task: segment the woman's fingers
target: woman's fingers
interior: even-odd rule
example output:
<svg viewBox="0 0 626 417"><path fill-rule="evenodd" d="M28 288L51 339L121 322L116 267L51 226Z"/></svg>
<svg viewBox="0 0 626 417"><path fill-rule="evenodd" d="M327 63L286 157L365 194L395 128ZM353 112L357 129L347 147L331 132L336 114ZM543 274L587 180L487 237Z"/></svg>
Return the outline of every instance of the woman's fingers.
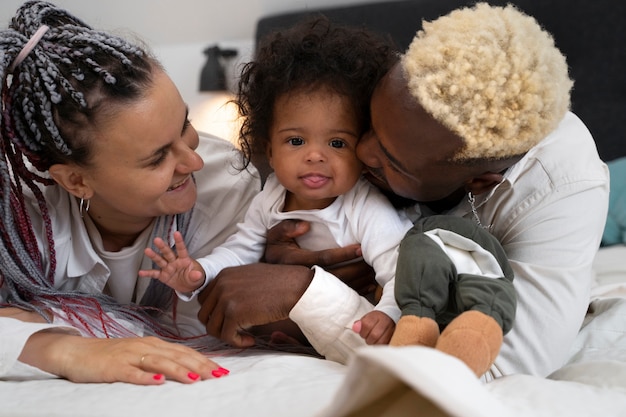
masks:
<svg viewBox="0 0 626 417"><path fill-rule="evenodd" d="M183 383L192 383L201 380L224 376L228 373L216 363L200 353L192 349L182 345L169 343L153 337L146 337L138 340L145 343L145 351L138 360L138 366L142 371L146 371L156 376L159 382L158 375L163 375L164 378L177 381ZM133 357L129 359L132 366Z"/></svg>
<svg viewBox="0 0 626 417"><path fill-rule="evenodd" d="M162 384L166 379L185 383L191 383L206 379L217 378L227 375L228 371L200 353L183 345L166 342L155 337L145 337L110 339L88 338L56 332L42 331L31 336L19 360L75 382L124 382L145 385Z"/></svg>

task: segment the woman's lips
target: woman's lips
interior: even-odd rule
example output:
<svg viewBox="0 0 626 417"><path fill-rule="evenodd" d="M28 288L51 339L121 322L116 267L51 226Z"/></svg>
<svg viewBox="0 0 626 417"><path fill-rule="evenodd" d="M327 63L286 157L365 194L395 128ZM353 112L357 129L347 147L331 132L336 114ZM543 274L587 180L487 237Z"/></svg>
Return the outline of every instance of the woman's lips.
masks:
<svg viewBox="0 0 626 417"><path fill-rule="evenodd" d="M170 191L173 191L182 187L188 182L191 177L189 176L187 177L181 181L173 185L167 189L168 193Z"/></svg>

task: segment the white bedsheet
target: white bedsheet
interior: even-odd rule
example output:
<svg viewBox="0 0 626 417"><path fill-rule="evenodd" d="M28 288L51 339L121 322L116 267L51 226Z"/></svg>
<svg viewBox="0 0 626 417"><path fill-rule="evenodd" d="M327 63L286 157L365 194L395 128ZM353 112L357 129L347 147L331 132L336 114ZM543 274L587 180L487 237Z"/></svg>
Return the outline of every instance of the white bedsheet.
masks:
<svg viewBox="0 0 626 417"><path fill-rule="evenodd" d="M620 246L600 250L596 262L597 282L590 311L567 364L547 378L524 375L511 375L483 385L459 360L430 349L417 347L400 348L384 346L364 348L358 352L348 366L306 356L293 354L251 352L217 357L216 361L232 371L228 377L187 385L169 382L161 386L144 387L127 384L74 384L63 380L23 381L0 381L0 416L20 417L65 416L218 416L293 417L394 416L453 416L466 417L483 416L540 417L544 416L595 417L626 416L626 247Z"/></svg>

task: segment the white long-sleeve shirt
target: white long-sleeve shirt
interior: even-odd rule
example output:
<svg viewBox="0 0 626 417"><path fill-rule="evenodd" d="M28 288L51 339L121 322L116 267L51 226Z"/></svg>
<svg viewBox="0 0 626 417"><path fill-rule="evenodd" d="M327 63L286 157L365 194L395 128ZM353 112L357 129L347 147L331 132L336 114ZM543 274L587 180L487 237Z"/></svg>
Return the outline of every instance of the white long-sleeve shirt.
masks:
<svg viewBox="0 0 626 417"><path fill-rule="evenodd" d="M356 243L361 244L363 258L375 271L377 283L383 288L382 297L374 309L384 312L396 322L400 316L400 311L394 297L394 280L399 244L406 233L412 226L412 222L398 213L378 189L362 178L346 193L337 197L331 205L323 209L284 211L286 191L273 174L268 177L263 190L252 202L242 224L238 226L237 232L207 257L197 259L205 271L206 275L205 285L219 273L223 268L259 262L265 251L267 231L282 221L288 219L298 219L310 222L312 228L304 235L296 240L301 248L315 251L319 250L342 247Z"/></svg>
<svg viewBox="0 0 626 417"><path fill-rule="evenodd" d="M519 297L514 328L505 336L504 343L492 369L483 377L487 380L501 375L521 373L545 376L567 361L568 352L579 330L588 307L592 280L592 262L599 246L608 208L609 178L607 166L599 159L592 137L582 122L573 113L568 113L556 129L506 172L503 182L487 193L476 197L477 212L483 225L491 225L491 231L503 245L515 274L514 285ZM369 303L335 277L316 267L313 281L289 315L298 324L318 352L335 361L345 362L353 350L365 343L349 329L350 323L368 309ZM446 214L473 218L468 202L464 201Z"/></svg>
<svg viewBox="0 0 626 417"><path fill-rule="evenodd" d="M239 157L232 145L221 139L207 136L201 138L197 151L205 161L203 169L195 173L198 196L189 228L195 232L185 240L191 256L200 257L209 253L236 231L236 223L241 222L250 202L260 189L260 181L256 170L238 172L232 163ZM111 270L92 244L88 230L80 215L76 199L58 186L50 186L43 189L49 206L54 236L57 264L55 275L55 289L78 290L90 293L102 293L109 282L120 277L111 277ZM57 318L53 324L26 323L13 319L0 317L0 378L44 378L53 376L22 363L17 360L28 338L35 332L52 327L59 327L78 334L78 330L74 330ZM198 302L194 300L188 303L178 302L176 322L179 329L186 335L205 334L204 327L197 318ZM128 278L131 289L136 292L135 300L140 300L151 278L137 278L137 271L131 272ZM145 244L139 244L132 252L125 255L143 269L152 269L151 260L143 255ZM37 215L36 202L32 200L33 210L31 216L34 230L41 242L43 230L42 218ZM0 287L0 302L7 295ZM50 262L44 252L44 262ZM162 318L166 323L170 316Z"/></svg>

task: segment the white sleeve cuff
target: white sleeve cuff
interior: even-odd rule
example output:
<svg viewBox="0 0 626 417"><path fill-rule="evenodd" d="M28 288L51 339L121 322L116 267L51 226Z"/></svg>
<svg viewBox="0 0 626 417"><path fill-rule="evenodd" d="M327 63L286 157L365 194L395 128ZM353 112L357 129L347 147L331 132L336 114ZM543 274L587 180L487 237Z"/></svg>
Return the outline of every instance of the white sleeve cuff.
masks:
<svg viewBox="0 0 626 417"><path fill-rule="evenodd" d="M319 267L313 266L314 277L309 286L298 302L292 309L289 316L300 328L316 350L328 359L345 363L352 352L358 347L365 345L365 341L351 329L354 322L373 309L372 305L338 278Z"/></svg>

